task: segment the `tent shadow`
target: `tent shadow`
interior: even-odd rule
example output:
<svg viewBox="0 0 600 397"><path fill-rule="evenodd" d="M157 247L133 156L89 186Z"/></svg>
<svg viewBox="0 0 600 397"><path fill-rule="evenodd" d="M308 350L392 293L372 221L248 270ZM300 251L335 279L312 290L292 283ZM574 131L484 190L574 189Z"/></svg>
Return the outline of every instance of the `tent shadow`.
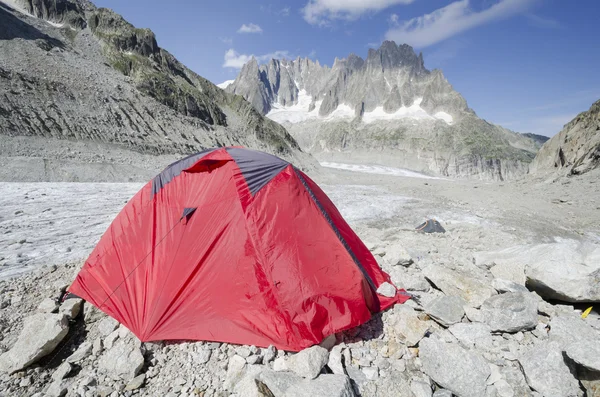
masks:
<svg viewBox="0 0 600 397"><path fill-rule="evenodd" d="M362 341L366 341L374 339L378 339L384 332L384 326L382 316L382 312L374 314L373 315L370 320L363 324L354 328L352 328L343 332L343 342L350 343L354 343Z"/></svg>

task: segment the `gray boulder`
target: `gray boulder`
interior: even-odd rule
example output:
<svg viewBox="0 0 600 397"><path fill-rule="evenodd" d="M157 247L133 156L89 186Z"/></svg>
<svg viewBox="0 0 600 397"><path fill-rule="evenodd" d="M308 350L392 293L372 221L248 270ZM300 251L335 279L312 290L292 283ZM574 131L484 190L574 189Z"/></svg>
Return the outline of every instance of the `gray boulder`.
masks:
<svg viewBox="0 0 600 397"><path fill-rule="evenodd" d="M350 380L347 376L334 374L324 374L313 380L307 380L295 374L287 372L279 372L266 370L258 376L259 389L266 395L271 395L277 397L350 397L355 396Z"/></svg>
<svg viewBox="0 0 600 397"><path fill-rule="evenodd" d="M107 336L113 332L113 331L119 327L119 322L115 319L109 316L105 317L98 323L97 328L101 336Z"/></svg>
<svg viewBox="0 0 600 397"><path fill-rule="evenodd" d="M440 324L447 327L453 324L460 322L465 314L463 307L465 303L461 298L454 296L444 296L433 300L426 306L425 311Z"/></svg>
<svg viewBox="0 0 600 397"><path fill-rule="evenodd" d="M287 369L305 378L312 379L316 378L319 374L324 366L327 364L329 356L329 352L321 346L313 346L303 350L291 356L287 360Z"/></svg>
<svg viewBox="0 0 600 397"><path fill-rule="evenodd" d="M431 328L431 323L423 320L419 319L416 311L410 307L403 305L396 305L394 308L392 323L393 328L397 338L408 346L414 346L419 343L419 342Z"/></svg>
<svg viewBox="0 0 600 397"><path fill-rule="evenodd" d="M600 343L600 333L589 325L580 316L573 314L564 314L552 318L549 324L550 330L548 334L550 340L559 343L563 350L569 345L578 342L586 342L590 344L596 344Z"/></svg>
<svg viewBox="0 0 600 397"><path fill-rule="evenodd" d="M486 381L490 375L490 368L486 360L478 353L466 350L457 344L449 343L433 338L427 338L422 340L419 346L419 354L422 364L423 371L439 385L451 391L459 397L480 397L485 395L486 389Z"/></svg>
<svg viewBox="0 0 600 397"><path fill-rule="evenodd" d="M493 346L493 342L491 333L491 329L487 324L474 322L476 323L458 323L451 326L448 329L453 336L457 338L462 345L468 348L476 348L480 350L490 350Z"/></svg>
<svg viewBox="0 0 600 397"><path fill-rule="evenodd" d="M517 292L528 293L529 291L524 285L516 283L516 282L499 278L497 278L492 281L492 285L499 293L512 292Z"/></svg>
<svg viewBox="0 0 600 397"><path fill-rule="evenodd" d="M477 308L488 298L497 294L496 290L489 285L489 282L484 279L476 278L472 274L465 271L447 269L441 266L431 265L423 270L423 273L426 278L444 292L447 296L458 296L465 300L471 306Z"/></svg>
<svg viewBox="0 0 600 397"><path fill-rule="evenodd" d="M343 347L340 345L336 345L338 346L333 347L331 351L329 352L329 356L327 365L331 371L335 374L345 375L344 364L344 358L342 353Z"/></svg>
<svg viewBox="0 0 600 397"><path fill-rule="evenodd" d="M538 323L537 319L538 303L529 293L515 292L510 292L488 298L481 306L481 313L483 321L490 326L493 331L516 332L535 328Z"/></svg>
<svg viewBox="0 0 600 397"><path fill-rule="evenodd" d="M41 313L51 313L55 312L58 308L58 306L57 302L53 299L49 298L45 298L38 306L37 311Z"/></svg>
<svg viewBox="0 0 600 397"><path fill-rule="evenodd" d="M38 313L24 319L23 328L16 342L9 351L0 356L0 371L12 373L16 372L34 363L43 357L51 353L67 334L69 330L68 321L67 317L63 314L46 314Z"/></svg>
<svg viewBox="0 0 600 397"><path fill-rule="evenodd" d="M396 266L396 265L409 266L413 263L413 260L409 253L401 246L397 244L386 247L385 257L391 265Z"/></svg>
<svg viewBox="0 0 600 397"><path fill-rule="evenodd" d="M140 343L132 336L124 338L120 338L108 349L104 351L98 362L98 368L106 373L113 378L129 381L138 375L144 364L144 358L140 349Z"/></svg>
<svg viewBox="0 0 600 397"><path fill-rule="evenodd" d="M582 394L579 388L579 383L564 360L562 350L559 344L554 342L546 342L535 345L518 359L530 387L547 397L581 396Z"/></svg>
<svg viewBox="0 0 600 397"><path fill-rule="evenodd" d="M569 345L566 349L566 354L574 361L590 370L600 372L600 344L593 341L580 341Z"/></svg>
<svg viewBox="0 0 600 397"><path fill-rule="evenodd" d="M587 243L580 243L574 240L558 239L555 243L531 245L521 245L488 254L498 266L524 267L528 286L534 289L544 298L557 299L569 302L589 302L600 301L600 248ZM497 273L495 277L504 278L520 283L515 279L511 279L508 275Z"/></svg>
<svg viewBox="0 0 600 397"><path fill-rule="evenodd" d="M73 319L77 317L80 312L83 301L82 299L71 298L64 301L61 305L59 309L59 313L65 313L69 318Z"/></svg>
<svg viewBox="0 0 600 397"><path fill-rule="evenodd" d="M66 361L70 363L78 363L88 357L92 351L93 348L92 343L86 341L81 344L78 348L72 355L68 357Z"/></svg>
<svg viewBox="0 0 600 397"><path fill-rule="evenodd" d="M394 297L396 293L396 288L392 285L390 283L384 282L379 287L376 292L380 295L387 297Z"/></svg>

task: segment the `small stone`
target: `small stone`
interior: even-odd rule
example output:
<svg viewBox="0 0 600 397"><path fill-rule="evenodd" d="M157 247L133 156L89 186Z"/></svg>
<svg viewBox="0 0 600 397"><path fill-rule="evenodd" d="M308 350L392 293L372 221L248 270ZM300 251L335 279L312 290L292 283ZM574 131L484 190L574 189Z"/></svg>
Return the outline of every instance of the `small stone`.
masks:
<svg viewBox="0 0 600 397"><path fill-rule="evenodd" d="M414 396L415 397L432 397L432 390L430 384L420 380L412 380L410 386L410 388Z"/></svg>
<svg viewBox="0 0 600 397"><path fill-rule="evenodd" d="M46 396L53 397L62 397L66 394L68 390L68 386L67 383L66 383L61 380L55 380L46 390Z"/></svg>
<svg viewBox="0 0 600 397"><path fill-rule="evenodd" d="M252 365L256 364L260 364L261 358L259 355L252 355L246 358L247 365L248 364Z"/></svg>
<svg viewBox="0 0 600 397"><path fill-rule="evenodd" d="M212 350L208 349L202 349L194 355L194 359L196 363L201 364L206 364L210 359L212 354Z"/></svg>
<svg viewBox="0 0 600 397"><path fill-rule="evenodd" d="M126 385L125 390L135 390L140 388L144 383L146 375L144 374L140 374L142 375L139 375L134 378Z"/></svg>
<svg viewBox="0 0 600 397"><path fill-rule="evenodd" d="M305 378L312 379L316 378L320 374L321 370L328 362L329 352L325 349L319 346L313 346L303 350L289 357L286 364L288 369L297 374Z"/></svg>
<svg viewBox="0 0 600 397"><path fill-rule="evenodd" d="M52 375L52 379L55 381L59 381L67 377L72 370L72 365L68 362L64 362L56 369Z"/></svg>
<svg viewBox="0 0 600 397"><path fill-rule="evenodd" d="M76 318L80 311L83 301L82 299L71 298L64 301L59 309L59 313L64 313L68 317L72 319Z"/></svg>
<svg viewBox="0 0 600 397"><path fill-rule="evenodd" d="M343 349L341 345L333 347L329 354L329 356L327 365L331 371L335 374L344 375L346 374L344 368L342 351Z"/></svg>
<svg viewBox="0 0 600 397"><path fill-rule="evenodd" d="M229 390L233 391L234 386L241 380L244 374L244 370L246 366L246 360L242 357L237 355L233 355L228 361L227 370L223 387L225 390Z"/></svg>
<svg viewBox="0 0 600 397"><path fill-rule="evenodd" d="M524 286L515 282L507 280L497 278L492 281L492 285L497 291L501 293L512 292L516 292L529 293L528 289Z"/></svg>
<svg viewBox="0 0 600 397"><path fill-rule="evenodd" d="M102 340L99 338L98 338L94 340L92 347L92 354L95 356L99 355L102 352L103 348Z"/></svg>
<svg viewBox="0 0 600 397"><path fill-rule="evenodd" d="M78 348L72 355L68 357L66 361L70 363L78 363L87 358L92 351L92 344L89 342L83 342Z"/></svg>
<svg viewBox="0 0 600 397"><path fill-rule="evenodd" d="M448 390L444 389L439 389L433 393L433 397L452 397L452 392Z"/></svg>
<svg viewBox="0 0 600 397"><path fill-rule="evenodd" d="M365 375L365 377L369 380L374 380L378 378L379 376L379 369L376 367L364 367L360 369Z"/></svg>
<svg viewBox="0 0 600 397"><path fill-rule="evenodd" d="M287 365L284 357L278 357L274 360L273 365L273 370L276 371L286 371L287 369Z"/></svg>
<svg viewBox="0 0 600 397"><path fill-rule="evenodd" d="M115 319L111 317L105 317L98 323L97 328L101 336L105 337L109 335L115 330L119 327L119 322Z"/></svg>
<svg viewBox="0 0 600 397"><path fill-rule="evenodd" d="M396 245L388 246L385 252L385 257L392 266L402 265L400 266L409 266L414 262L410 255L401 245L395 244Z"/></svg>
<svg viewBox="0 0 600 397"><path fill-rule="evenodd" d="M264 350L263 363L266 363L264 364L271 362L276 357L277 353L277 349L272 345L271 345L266 349Z"/></svg>
<svg viewBox="0 0 600 397"><path fill-rule="evenodd" d="M380 295L391 298L395 296L396 292L396 288L391 284L387 282L383 282L379 287L376 292Z"/></svg>
<svg viewBox="0 0 600 397"><path fill-rule="evenodd" d="M241 357L246 358L250 356L251 354L250 350L246 347L245 346L241 346L236 349L236 354Z"/></svg>

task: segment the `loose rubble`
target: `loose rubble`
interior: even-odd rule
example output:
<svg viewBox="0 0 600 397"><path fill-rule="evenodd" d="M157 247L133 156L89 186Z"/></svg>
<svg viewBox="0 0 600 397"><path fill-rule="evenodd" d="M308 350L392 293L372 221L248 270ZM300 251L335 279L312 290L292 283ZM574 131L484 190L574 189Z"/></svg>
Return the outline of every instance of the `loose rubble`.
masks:
<svg viewBox="0 0 600 397"><path fill-rule="evenodd" d="M526 289L520 278L520 269L507 267L498 273L498 264L483 264L476 269L468 262L463 268L417 262L407 267L383 262L384 269L393 276L422 281L407 284L414 287L415 299L379 314L362 326L329 337L320 344L296 353L282 351L273 347L239 346L225 343L176 341L142 343L122 325L94 307L77 299L69 299L59 304L52 297L74 277L79 267L76 262L56 269L46 268L9 281L0 281L3 302L8 302L0 311L0 395L15 395L83 397L93 396L244 397L282 396L385 397L480 397L598 396L600 388L600 316L594 311L584 320L580 311L569 304L544 301L542 297ZM389 245L375 244L390 252Z"/></svg>

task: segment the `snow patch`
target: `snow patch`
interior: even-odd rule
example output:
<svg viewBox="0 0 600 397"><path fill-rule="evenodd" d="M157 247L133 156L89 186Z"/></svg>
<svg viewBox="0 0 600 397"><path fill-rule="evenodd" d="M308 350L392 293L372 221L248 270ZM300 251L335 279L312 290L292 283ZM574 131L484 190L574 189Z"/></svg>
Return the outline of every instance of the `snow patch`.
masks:
<svg viewBox="0 0 600 397"><path fill-rule="evenodd" d="M437 179L441 180L446 178L444 178L430 176L417 172L399 168L378 165L356 164L349 164L330 162L320 162L321 166L328 168L331 168L364 173L395 176L428 179Z"/></svg>
<svg viewBox="0 0 600 397"><path fill-rule="evenodd" d="M393 120L408 118L420 120L429 119L433 119L425 110L420 107L420 103L422 102L422 98L417 98L410 107L405 107L403 106L394 112L393 113L389 113L384 110L383 106L380 106L369 112L365 112L363 116L363 122L368 124L376 121Z"/></svg>
<svg viewBox="0 0 600 397"><path fill-rule="evenodd" d="M440 119L444 121L448 124L452 124L453 120L453 117L449 114L445 112L441 111L439 112L437 112L434 116L435 118Z"/></svg>
<svg viewBox="0 0 600 397"><path fill-rule="evenodd" d="M216 85L218 86L216 87L222 88L220 89L224 89L226 88L234 82L236 80L228 80Z"/></svg>
<svg viewBox="0 0 600 397"><path fill-rule="evenodd" d="M66 24L62 23L58 23L51 21L46 21L49 25L59 28L65 27L63 26Z"/></svg>
<svg viewBox="0 0 600 397"><path fill-rule="evenodd" d="M326 122L330 122L342 120L352 120L355 116L355 110L349 105L345 104L341 104L331 113L324 117L319 115L319 109L322 101L315 102L315 108L309 112L309 107L313 100L303 88L298 94L298 99L296 104L289 106L284 106L278 103L274 103L271 110L266 116L274 121L281 123L299 123L311 120L320 120ZM434 116L429 115L425 110L421 108L422 98L417 98L410 107L402 107L393 113L389 113L384 110L382 106L376 107L373 111L364 113L362 121L367 124L374 122L404 119L425 120L431 120L440 119L451 125L453 120L452 116L444 112L439 112Z"/></svg>

